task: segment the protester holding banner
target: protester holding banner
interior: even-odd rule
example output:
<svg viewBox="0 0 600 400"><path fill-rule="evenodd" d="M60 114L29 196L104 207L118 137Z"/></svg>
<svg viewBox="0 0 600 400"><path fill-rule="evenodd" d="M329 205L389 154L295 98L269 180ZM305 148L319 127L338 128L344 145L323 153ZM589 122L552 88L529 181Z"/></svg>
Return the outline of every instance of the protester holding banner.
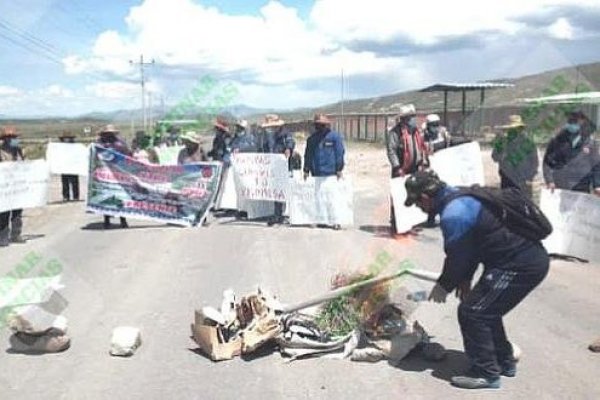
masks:
<svg viewBox="0 0 600 400"><path fill-rule="evenodd" d="M100 131L98 139L96 143L102 147L111 149L127 156L133 156L127 145L119 136L119 132L113 125L109 124ZM111 215L104 215L104 228L109 229L111 225L110 219ZM128 228L127 220L123 217L120 217L120 224L121 228Z"/></svg>
<svg viewBox="0 0 600 400"><path fill-rule="evenodd" d="M547 186L551 191L556 188L588 193L593 192L600 196L600 148L593 135L593 126L580 110L569 113L567 123L555 137L548 144L544 158L543 171Z"/></svg>
<svg viewBox="0 0 600 400"><path fill-rule="evenodd" d="M16 209L3 212L0 212L0 247L8 246L10 242L19 243L24 243L25 241L21 235L22 231L22 209ZM14 129L5 129L0 136L1 143L0 148L0 162L9 162L13 161L24 160L24 155L18 139L18 135Z"/></svg>
<svg viewBox="0 0 600 400"><path fill-rule="evenodd" d="M212 144L212 148L208 154L209 157L212 157L212 160L224 162L229 160L231 136L228 123L223 118L217 118L214 124L215 136Z"/></svg>
<svg viewBox="0 0 600 400"><path fill-rule="evenodd" d="M541 242L533 239L543 237L530 229L531 225L511 226L517 223L509 218L501 220L490 202L481 200L468 192L459 193L457 188L448 186L433 171L419 171L407 179L405 185L407 193L406 206L416 205L428 214L440 214L446 256L441 275L428 298L438 303L444 303L448 294L455 290L461 302L458 308L458 318L466 353L472 365L465 375L452 377L451 383L464 389L500 388L500 375L514 377L516 373L516 362L511 344L507 338L503 323L503 317L516 306L536 287L543 281L549 271L549 257ZM478 283L471 290L471 282L480 262L485 267ZM530 210L524 206L522 212L530 216ZM525 226L531 237L526 239Z"/></svg>
<svg viewBox="0 0 600 400"><path fill-rule="evenodd" d="M494 141L492 154L492 158L499 166L499 174L501 181L501 188L517 188L531 198L533 194L532 187L532 182L538 170L539 160L536 146L532 138L529 137L525 129L526 127L520 115L511 115L507 125L497 127L502 130L502 134L498 135Z"/></svg>
<svg viewBox="0 0 600 400"><path fill-rule="evenodd" d="M392 179L414 173L418 170L423 168L429 164L428 157L428 150L422 134L418 128L415 105L410 104L401 107L399 112L395 119L395 124L386 133L386 143L388 159L391 165L391 175ZM391 202L390 211L390 219L392 234L397 233L394 211L393 202ZM428 221L431 225L433 221L430 217Z"/></svg>
<svg viewBox="0 0 600 400"><path fill-rule="evenodd" d="M264 153L280 154L284 154L288 161L288 169L291 171L290 159L295 147L295 142L291 134L284 128L285 122L278 115L272 114L265 115L264 121L261 126L264 131L265 142ZM285 203L279 202L275 202L274 206L275 210L275 215L269 220L268 225L270 226L283 223L284 219L283 212Z"/></svg>
<svg viewBox="0 0 600 400"><path fill-rule="evenodd" d="M70 174L61 174L62 191L63 201L66 202L73 200L74 201L79 201L79 179L78 175ZM75 135L68 132L64 132L59 138L61 143L74 143Z"/></svg>
<svg viewBox="0 0 600 400"><path fill-rule="evenodd" d="M432 154L437 151L441 150L450 146L451 140L450 135L445 127L440 125L440 117L436 114L430 114L426 116L426 121L423 126L424 138L429 150L429 154Z"/></svg>
<svg viewBox="0 0 600 400"><path fill-rule="evenodd" d="M192 131L187 131L180 137L183 143L184 147L180 151L177 159L179 165L203 162L207 161L207 158L203 148L200 145L200 137L196 132Z"/></svg>

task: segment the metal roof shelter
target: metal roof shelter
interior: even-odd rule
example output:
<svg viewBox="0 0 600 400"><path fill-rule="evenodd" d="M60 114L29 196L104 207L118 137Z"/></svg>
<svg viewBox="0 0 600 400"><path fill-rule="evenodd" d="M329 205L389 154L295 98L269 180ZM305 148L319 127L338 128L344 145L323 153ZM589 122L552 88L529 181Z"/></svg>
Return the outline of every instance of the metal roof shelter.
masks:
<svg viewBox="0 0 600 400"><path fill-rule="evenodd" d="M438 83L420 90L420 92L444 92L444 115L443 119L446 126L447 122L447 114L448 92L462 92L462 117L464 122L466 115L466 91L480 91L480 104L483 104L485 97L485 90L486 90L514 87L514 84L500 82L496 83L492 82L478 82L476 83Z"/></svg>
<svg viewBox="0 0 600 400"><path fill-rule="evenodd" d="M600 92L584 92L582 93L568 93L550 96L541 97L535 98L529 98L521 99L525 102L530 103L544 103L559 104L563 103L586 104L600 104Z"/></svg>

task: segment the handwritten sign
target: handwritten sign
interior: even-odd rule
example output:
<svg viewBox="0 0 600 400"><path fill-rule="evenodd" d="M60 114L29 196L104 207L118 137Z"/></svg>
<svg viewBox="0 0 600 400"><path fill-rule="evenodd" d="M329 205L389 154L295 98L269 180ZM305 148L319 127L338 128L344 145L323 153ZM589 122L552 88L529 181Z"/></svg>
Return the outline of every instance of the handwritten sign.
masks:
<svg viewBox="0 0 600 400"><path fill-rule="evenodd" d="M553 232L543 243L549 253L574 256L596 262L600 262L600 198L594 195L566 190L556 190L552 193L546 189L542 189L540 203L541 208L553 226Z"/></svg>
<svg viewBox="0 0 600 400"><path fill-rule="evenodd" d="M293 180L291 184L289 207L290 224L295 225L320 224L333 225L337 224L346 226L350 226L354 224L353 207L353 190L351 180L347 177L341 180L334 176L332 177L326 177L308 178L306 181L302 180Z"/></svg>
<svg viewBox="0 0 600 400"><path fill-rule="evenodd" d="M235 176L235 182L238 197L248 200L267 200L279 202L286 202L290 179L289 177L288 162L284 155L280 154L244 153L240 154L235 154L232 158L232 163Z"/></svg>
<svg viewBox="0 0 600 400"><path fill-rule="evenodd" d="M5 162L0 162L0 212L18 209L30 208L43 206L47 204L50 175L48 164L45 160L35 160L33 161Z"/></svg>
<svg viewBox="0 0 600 400"><path fill-rule="evenodd" d="M452 186L470 186L474 184L485 185L484 171L480 145L476 142L471 142L439 151L430 157L431 167L443 181Z"/></svg>

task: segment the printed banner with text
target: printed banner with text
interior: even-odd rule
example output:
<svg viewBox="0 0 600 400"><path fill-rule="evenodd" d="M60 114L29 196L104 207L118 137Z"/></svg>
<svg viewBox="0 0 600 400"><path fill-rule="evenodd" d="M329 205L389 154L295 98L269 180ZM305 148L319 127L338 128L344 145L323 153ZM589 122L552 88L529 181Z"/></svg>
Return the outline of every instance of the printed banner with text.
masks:
<svg viewBox="0 0 600 400"><path fill-rule="evenodd" d="M118 216L157 220L187 226L195 225L203 221L215 198L218 188L221 167L220 163L204 163L170 166L163 166L142 163L115 151L93 145L90 163L90 176L88 188L88 200L87 209L95 213Z"/></svg>

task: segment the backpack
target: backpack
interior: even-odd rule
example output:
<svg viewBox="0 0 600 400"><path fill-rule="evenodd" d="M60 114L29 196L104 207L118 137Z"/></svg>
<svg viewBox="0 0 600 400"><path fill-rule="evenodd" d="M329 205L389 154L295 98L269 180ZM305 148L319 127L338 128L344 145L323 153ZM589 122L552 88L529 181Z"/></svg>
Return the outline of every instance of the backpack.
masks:
<svg viewBox="0 0 600 400"><path fill-rule="evenodd" d="M459 191L450 195L445 199L444 204L448 204L453 199L463 196L472 196L478 200L499 219L502 224L513 233L535 242L540 241L544 239L551 234L553 229L551 224L540 208L519 190L515 188L509 188L503 189L486 187L482 187L478 185L474 185L470 187L459 187Z"/></svg>

